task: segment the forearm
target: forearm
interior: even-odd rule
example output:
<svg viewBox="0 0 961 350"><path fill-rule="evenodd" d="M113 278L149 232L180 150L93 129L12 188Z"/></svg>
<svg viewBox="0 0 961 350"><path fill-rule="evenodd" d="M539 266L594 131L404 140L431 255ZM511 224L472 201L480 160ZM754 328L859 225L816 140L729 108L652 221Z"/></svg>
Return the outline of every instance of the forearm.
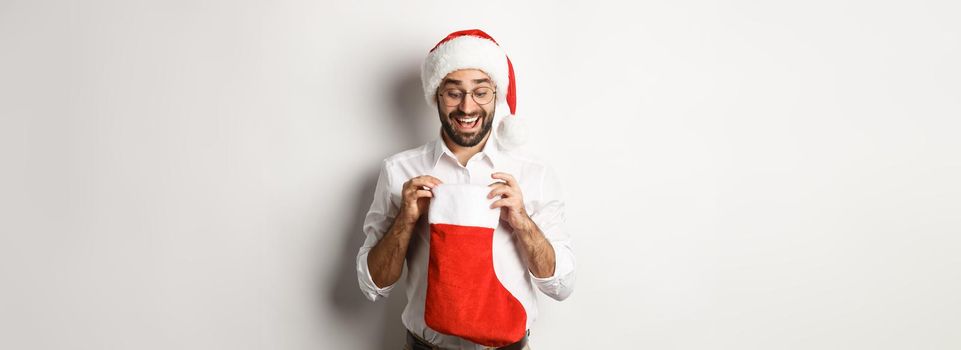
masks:
<svg viewBox="0 0 961 350"><path fill-rule="evenodd" d="M543 233L532 220L528 220L527 224L515 230L514 234L518 242L520 248L525 252L528 259L528 267L532 274L539 278L546 278L554 275L555 267L555 252L552 246Z"/></svg>
<svg viewBox="0 0 961 350"><path fill-rule="evenodd" d="M416 222L398 217L394 221L388 231L382 238L370 251L367 257L368 266L372 280L380 289L390 285L394 284L401 276L410 238Z"/></svg>

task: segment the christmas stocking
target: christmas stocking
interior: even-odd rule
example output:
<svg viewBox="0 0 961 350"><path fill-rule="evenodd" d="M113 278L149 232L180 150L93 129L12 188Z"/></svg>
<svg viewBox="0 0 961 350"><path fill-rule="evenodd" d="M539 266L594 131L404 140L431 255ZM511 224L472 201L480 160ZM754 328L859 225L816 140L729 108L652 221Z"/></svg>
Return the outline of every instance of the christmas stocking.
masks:
<svg viewBox="0 0 961 350"><path fill-rule="evenodd" d="M489 209L495 199L486 199L491 187L480 185L456 184L443 184L434 188L428 215L430 226L430 249L425 310L425 321L428 326L439 332L460 337L482 345L497 347L508 345L520 340L525 334L527 312L522 305L500 282L494 272L492 249L493 234L499 220L500 209Z"/></svg>

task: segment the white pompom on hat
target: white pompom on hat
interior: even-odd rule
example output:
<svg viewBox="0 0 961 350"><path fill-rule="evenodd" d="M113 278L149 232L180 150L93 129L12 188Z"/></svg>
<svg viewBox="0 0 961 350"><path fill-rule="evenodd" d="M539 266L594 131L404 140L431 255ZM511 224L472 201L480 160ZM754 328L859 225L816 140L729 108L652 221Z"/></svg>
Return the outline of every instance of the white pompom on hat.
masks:
<svg viewBox="0 0 961 350"><path fill-rule="evenodd" d="M436 106L436 90L446 75L454 71L464 69L477 69L485 72L497 86L495 120L500 119L494 138L500 147L506 150L514 149L527 142L527 129L523 122L516 117L516 84L512 65L510 60L493 38L478 28L453 32L443 39L430 51L423 64L421 74L422 83L426 100L431 106Z"/></svg>

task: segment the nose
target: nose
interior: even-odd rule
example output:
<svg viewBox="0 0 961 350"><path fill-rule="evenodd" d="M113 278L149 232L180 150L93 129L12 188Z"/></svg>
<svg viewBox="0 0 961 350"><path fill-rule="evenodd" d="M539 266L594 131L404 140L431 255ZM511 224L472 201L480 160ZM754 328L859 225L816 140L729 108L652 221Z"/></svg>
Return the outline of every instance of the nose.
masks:
<svg viewBox="0 0 961 350"><path fill-rule="evenodd" d="M471 115L481 107L474 101L473 96L469 94L465 94L462 100L458 106L458 109L462 111L465 115Z"/></svg>

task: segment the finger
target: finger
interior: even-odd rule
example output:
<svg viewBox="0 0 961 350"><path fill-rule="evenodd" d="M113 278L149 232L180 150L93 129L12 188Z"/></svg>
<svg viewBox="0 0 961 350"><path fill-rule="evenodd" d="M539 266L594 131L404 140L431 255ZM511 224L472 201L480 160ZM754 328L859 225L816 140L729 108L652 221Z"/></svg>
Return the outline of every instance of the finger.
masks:
<svg viewBox="0 0 961 350"><path fill-rule="evenodd" d="M410 185L417 188L424 187L433 188L442 183L440 180L431 176L424 175L426 176L421 176L410 179Z"/></svg>
<svg viewBox="0 0 961 350"><path fill-rule="evenodd" d="M402 190L404 196L411 196L415 195L417 191L421 191L423 190L430 191L433 189L426 183L422 183L418 181L414 181L413 178Z"/></svg>
<svg viewBox="0 0 961 350"><path fill-rule="evenodd" d="M496 181L489 184L488 187L492 188L505 187L510 187L505 183L507 182L498 181Z"/></svg>
<svg viewBox="0 0 961 350"><path fill-rule="evenodd" d="M490 208L493 209L504 207L512 207L513 203L513 201L509 198L503 198L501 199L496 201L491 204Z"/></svg>
<svg viewBox="0 0 961 350"><path fill-rule="evenodd" d="M513 194L513 189L505 185L501 185L492 189L487 198L490 199L496 197L496 196L509 197Z"/></svg>
<svg viewBox="0 0 961 350"><path fill-rule="evenodd" d="M508 186L515 187L517 186L517 182L513 176L507 173L501 172L494 172L496 173L492 173L491 177L495 179L499 179L502 180L506 182Z"/></svg>
<svg viewBox="0 0 961 350"><path fill-rule="evenodd" d="M443 183L443 181L438 178L435 177L430 175L424 175L421 177L423 177L430 180L431 182L435 184L435 186Z"/></svg>
<svg viewBox="0 0 961 350"><path fill-rule="evenodd" d="M430 184L430 180L423 177L417 176L419 177L410 178L409 183L411 187L417 187L426 186Z"/></svg>
<svg viewBox="0 0 961 350"><path fill-rule="evenodd" d="M426 198L431 198L433 197L433 193L431 191L427 190L417 190L417 191L413 193L415 199Z"/></svg>
<svg viewBox="0 0 961 350"><path fill-rule="evenodd" d="M507 185L507 182L503 180L496 179L487 185L490 186L491 186L499 184Z"/></svg>
<svg viewBox="0 0 961 350"><path fill-rule="evenodd" d="M432 188L442 184L441 180L435 177L428 175L422 175L424 176L419 176L412 179L412 181L416 181L413 184L417 186L426 186Z"/></svg>

